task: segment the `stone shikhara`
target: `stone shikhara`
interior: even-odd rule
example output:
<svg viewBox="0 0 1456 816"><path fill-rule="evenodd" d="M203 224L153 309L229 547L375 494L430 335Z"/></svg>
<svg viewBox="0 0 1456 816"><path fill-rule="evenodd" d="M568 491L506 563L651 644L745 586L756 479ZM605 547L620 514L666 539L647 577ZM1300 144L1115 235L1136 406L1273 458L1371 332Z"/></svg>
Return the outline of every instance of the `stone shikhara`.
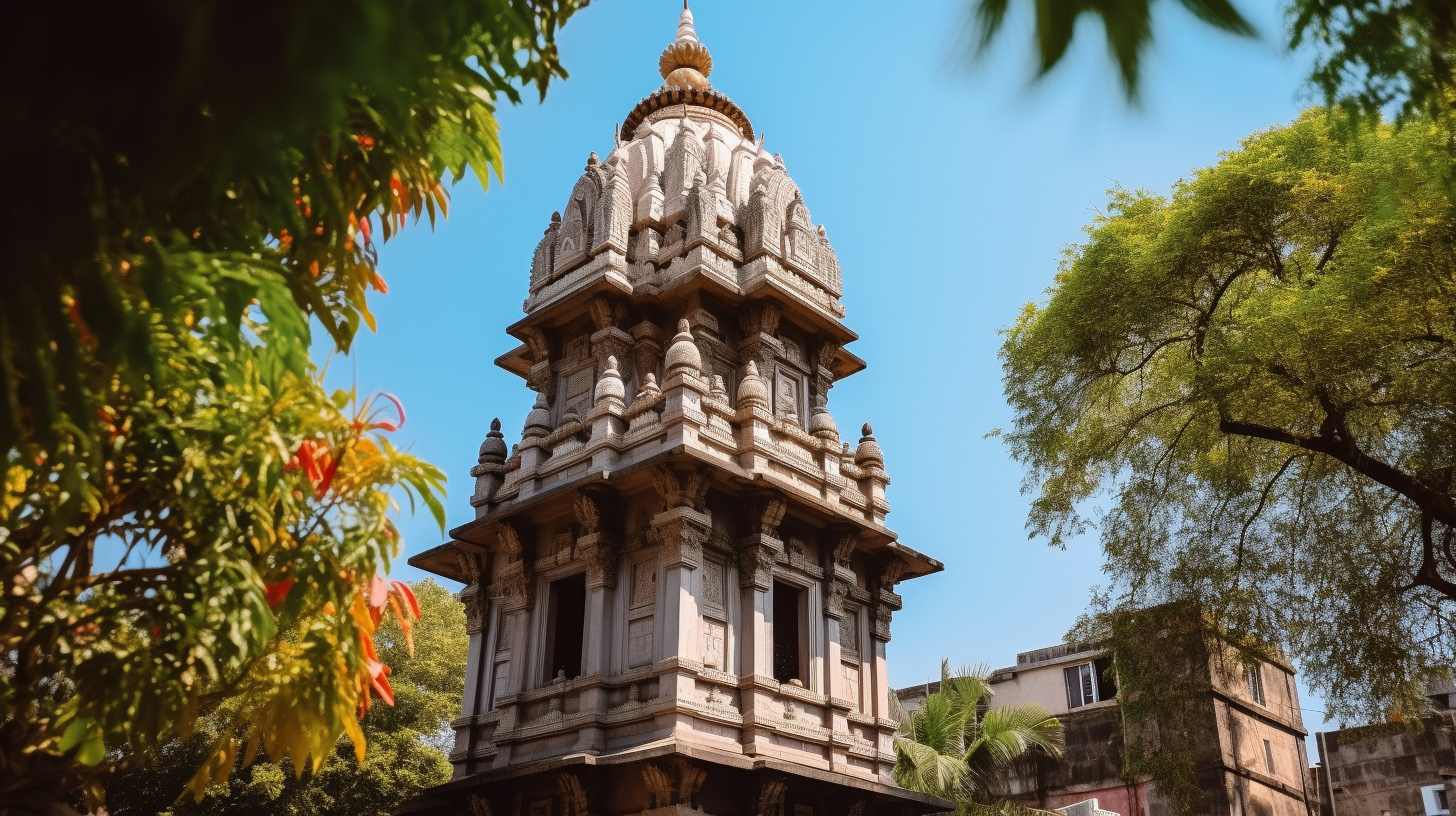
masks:
<svg viewBox="0 0 1456 816"><path fill-rule="evenodd" d="M492 422L473 469L475 519L451 531L452 540L411 559L412 565L467 584L472 639L463 715L456 722L455 781L420 797L412 812L632 813L702 809L717 814L853 811L923 813L945 805L893 786L893 733L885 652L898 581L939 571L940 563L898 542L887 526L885 457L868 423L854 448L842 441L827 402L834 382L866 367L844 347L856 337L845 325L839 261L780 157L769 152L744 113L707 81L713 64L686 8L659 65L665 84L632 109L605 161L594 154L533 253L524 318L507 329L522 345L495 361L536 392L519 441L509 451L498 421Z"/></svg>

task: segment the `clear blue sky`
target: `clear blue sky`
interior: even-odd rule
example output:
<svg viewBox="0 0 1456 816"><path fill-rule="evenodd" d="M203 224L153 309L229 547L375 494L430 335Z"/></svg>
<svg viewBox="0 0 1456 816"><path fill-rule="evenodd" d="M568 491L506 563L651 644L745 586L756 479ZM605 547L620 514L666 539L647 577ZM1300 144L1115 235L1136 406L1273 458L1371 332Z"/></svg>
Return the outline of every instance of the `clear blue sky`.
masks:
<svg viewBox="0 0 1456 816"><path fill-rule="evenodd" d="M1144 104L1136 110L1124 104L1105 56L1100 27L1084 20L1074 51L1048 82L1031 85L1031 20L1013 16L997 50L981 63L969 60L968 0L919 0L913 4L700 0L693 5L700 35L714 56L713 84L740 104L800 185L816 221L825 224L844 268L847 322L862 338L851 348L870 363L868 370L834 386L829 405L844 430L872 420L892 474L890 524L908 544L944 561L944 573L902 584L906 608L896 616L891 654L892 683L904 685L936 677L942 655L959 664L1009 665L1017 652L1058 642L1101 578L1098 541L1087 536L1061 552L1025 537L1021 469L987 432L1008 422L997 355L1000 331L1051 283L1061 254L1118 184L1162 191L1255 131L1291 120L1310 99L1300 81L1307 64L1281 52L1282 21L1266 2L1240 2L1261 25L1261 41L1234 40L1201 27L1175 4L1157 4L1157 45L1146 61ZM381 328L358 339L353 362L334 362L335 379L355 371L362 390L393 390L410 410L399 440L449 472L450 525L471 518L469 469L492 416L502 417L508 441L516 441L531 398L523 383L490 363L514 344L502 329L520 316L532 251L553 209L561 208L590 151L609 152L614 128L638 100L658 86L657 55L673 35L678 5L672 0L601 0L571 20L559 42L571 78L552 87L546 102L500 110L507 179L484 192L472 178L454 187L452 214L433 234L423 225L384 247L381 263L392 292L372 300ZM441 534L424 514L403 523L408 555L439 543ZM1318 710L1323 702L1305 691L1303 707ZM1306 711L1307 725L1317 728L1322 717Z"/></svg>

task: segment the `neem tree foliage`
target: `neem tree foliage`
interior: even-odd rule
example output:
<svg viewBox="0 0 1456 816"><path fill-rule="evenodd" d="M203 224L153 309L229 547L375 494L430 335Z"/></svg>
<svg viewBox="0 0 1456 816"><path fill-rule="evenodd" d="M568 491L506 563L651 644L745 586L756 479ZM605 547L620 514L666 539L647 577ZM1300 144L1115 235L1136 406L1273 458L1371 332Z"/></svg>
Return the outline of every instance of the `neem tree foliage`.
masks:
<svg viewBox="0 0 1456 816"><path fill-rule="evenodd" d="M1083 244L1070 248L1044 304L1027 306L1006 337L1002 351L1006 392L1016 418L1006 438L1015 456L1029 467L1030 532L1058 544L1088 527L1087 507L1105 510L1098 525L1112 583L1104 607L1127 609L1188 600L1213 614L1213 625L1238 642L1285 643L1339 715L1384 715L1392 703L1415 704L1426 671L1456 659L1452 614L1456 604L1456 220L1449 188L1456 166L1443 129L1421 120L1336 135L1325 112L1310 112L1291 125L1255 135L1217 164L1176 185L1170 197L1116 190Z"/></svg>

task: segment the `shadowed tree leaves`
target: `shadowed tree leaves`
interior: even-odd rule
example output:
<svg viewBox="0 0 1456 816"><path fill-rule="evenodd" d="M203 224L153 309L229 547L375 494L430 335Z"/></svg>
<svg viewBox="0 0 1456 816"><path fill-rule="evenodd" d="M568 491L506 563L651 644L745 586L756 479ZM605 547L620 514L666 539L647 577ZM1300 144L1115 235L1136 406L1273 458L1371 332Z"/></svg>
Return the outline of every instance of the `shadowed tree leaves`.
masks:
<svg viewBox="0 0 1456 816"><path fill-rule="evenodd" d="M1141 56L1152 41L1152 0L1035 0L1035 49L1039 76L1044 76L1057 66L1070 46L1076 25L1083 15L1095 16L1101 20L1109 53L1115 62L1125 91L1129 98L1137 98L1141 76ZM1179 0L1179 4L1209 25L1227 32L1248 36L1255 34L1252 26L1229 0ZM980 0L975 13L979 35L979 48L983 51L988 48L1002 28L1011 0Z"/></svg>
<svg viewBox="0 0 1456 816"><path fill-rule="evenodd" d="M1376 121L1382 112L1400 112L1402 119L1417 115L1436 117L1449 111L1448 98L1453 86L1452 59L1456 52L1456 4L1440 0L1286 0L1287 48L1313 47L1317 57L1308 80L1324 95L1326 103ZM1153 0L1031 0L1035 21L1034 45L1039 77L1048 74L1064 57L1082 15L1099 17L1127 98L1136 100L1144 68L1141 58L1153 41ZM1232 0L1179 0L1179 5L1212 28L1244 37L1257 34ZM978 0L975 13L982 52L1002 30L1011 0Z"/></svg>
<svg viewBox="0 0 1456 816"><path fill-rule="evenodd" d="M1070 249L1045 304L1028 306L1008 333L1002 351L1006 392L1016 419L1006 439L1014 455L1029 467L1030 532L1059 544L1088 527L1083 507L1104 508L1099 527L1114 590L1106 606L1117 609L1181 600L1202 600L1223 631L1258 642L1285 642L1338 713L1383 715L1392 703L1415 703L1424 669L1456 658L1451 615L1456 592L1456 248L1456 219L1445 183L1454 169L1442 129L1417 119L1401 129L1365 127L1352 139L1338 137L1324 114L1312 111L1290 126L1256 135L1222 161L1176 186L1170 198L1118 189L1082 244Z"/></svg>
<svg viewBox="0 0 1456 816"><path fill-rule="evenodd" d="M403 421L386 402L326 392L308 358L312 319L346 352L359 325L374 326L367 295L389 288L378 267L377 245L413 222L445 215L445 179L502 174L494 105L563 75L554 35L579 0L354 0L332 4L155 2L74 7L30 4L7 7L0 30L6 72L19 92L7 105L7 188L2 215L13 254L0 274L0 448L4 490L0 507L0 802L21 812L57 812L79 791L95 807L100 775L122 755L145 755L188 733L201 714L223 719L193 787L223 782L258 751L316 771L344 733L363 759L359 714L396 695L372 637L383 613L410 607L406 588L377 579L401 544L391 518L402 501L422 504L443 524L440 471L393 447L386 434Z"/></svg>
<svg viewBox="0 0 1456 816"><path fill-rule="evenodd" d="M344 351L360 325L374 326L366 294L387 288L377 266L376 244L418 218L443 215L448 202L441 180L472 172L483 182L503 170L494 112L497 98L519 100L518 84L544 92L550 79L564 75L555 46L556 29L582 4L576 0L451 0L447 2L356 0L330 4L169 2L88 5L84 14L52 3L8 6L0 26L6 72L19 92L7 103L7 186L12 192L0 206L12 253L0 276L0 451L41 446L97 463L95 383L116 376L134 388L167 362L148 326L153 317L180 324L198 295L218 302L215 318L241 332L240 319L249 302L260 302L276 330L300 341L289 364L300 370L309 318L317 319Z"/></svg>

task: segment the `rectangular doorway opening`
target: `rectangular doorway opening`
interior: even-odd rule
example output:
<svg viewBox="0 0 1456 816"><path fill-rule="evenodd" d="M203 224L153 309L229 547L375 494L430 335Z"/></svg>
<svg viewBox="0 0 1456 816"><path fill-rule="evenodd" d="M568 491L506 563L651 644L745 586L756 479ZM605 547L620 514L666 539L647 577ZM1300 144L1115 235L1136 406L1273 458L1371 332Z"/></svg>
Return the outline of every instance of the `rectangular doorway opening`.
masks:
<svg viewBox="0 0 1456 816"><path fill-rule="evenodd" d="M803 602L803 590L790 584L774 580L773 587L773 630L772 635L774 679L781 683L797 680L805 685L801 663L802 645L802 629L801 622Z"/></svg>
<svg viewBox="0 0 1456 816"><path fill-rule="evenodd" d="M549 682L563 675L567 680L581 675L584 634L586 588L584 574L577 574L552 582L549 589L546 679Z"/></svg>

